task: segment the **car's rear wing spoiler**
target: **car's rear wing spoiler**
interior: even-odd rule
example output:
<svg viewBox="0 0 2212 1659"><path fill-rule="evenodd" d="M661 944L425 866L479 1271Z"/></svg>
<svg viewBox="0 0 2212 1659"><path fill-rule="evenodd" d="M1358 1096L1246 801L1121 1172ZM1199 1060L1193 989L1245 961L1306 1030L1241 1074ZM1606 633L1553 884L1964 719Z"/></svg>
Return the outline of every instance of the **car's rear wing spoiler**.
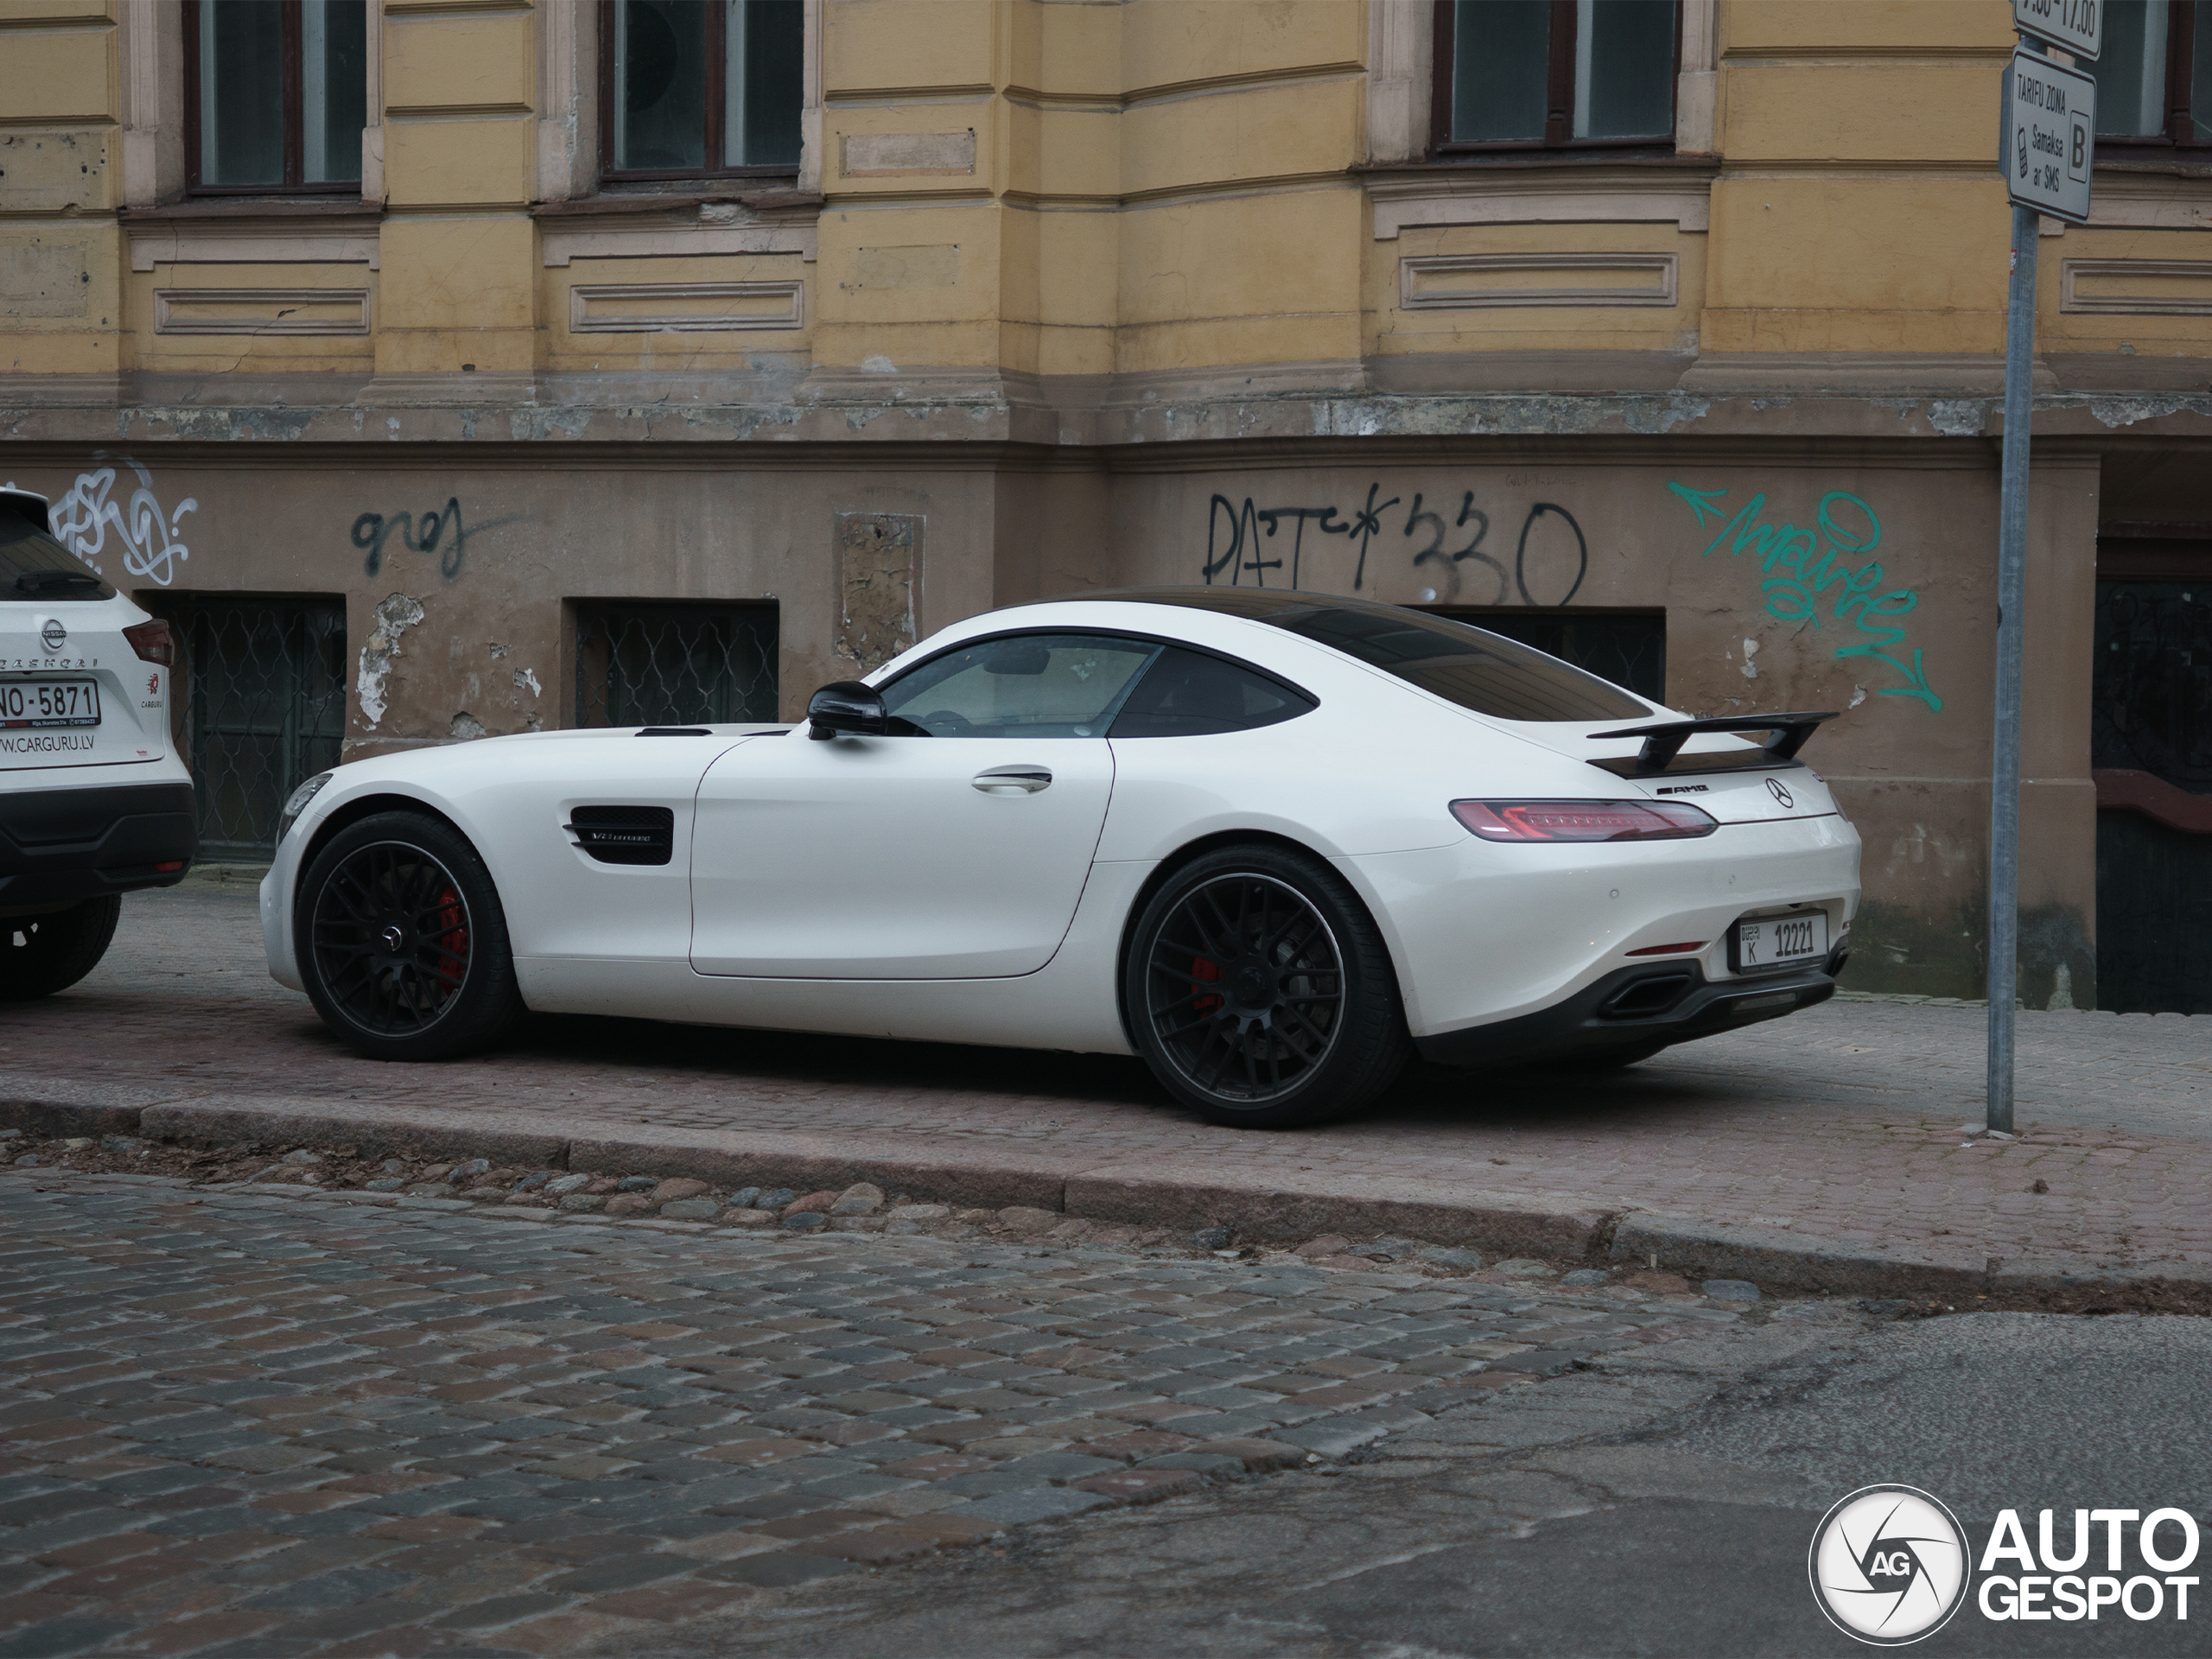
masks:
<svg viewBox="0 0 2212 1659"><path fill-rule="evenodd" d="M1690 719L1590 734L1592 740L1637 737L1644 741L1637 756L1591 760L1590 764L1623 777L1641 777L1668 773L1709 772L1803 765L1794 757L1821 723L1839 716L1839 710ZM1684 755L1681 752L1689 738L1704 733L1770 733L1761 749Z"/></svg>

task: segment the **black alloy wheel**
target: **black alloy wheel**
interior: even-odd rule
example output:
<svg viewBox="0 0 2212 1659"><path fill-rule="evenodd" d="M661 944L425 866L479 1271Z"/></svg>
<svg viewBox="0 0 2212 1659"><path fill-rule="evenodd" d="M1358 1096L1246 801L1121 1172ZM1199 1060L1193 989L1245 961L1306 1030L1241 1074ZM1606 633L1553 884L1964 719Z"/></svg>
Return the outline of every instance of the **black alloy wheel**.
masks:
<svg viewBox="0 0 2212 1659"><path fill-rule="evenodd" d="M1411 1052L1393 974L1377 931L1355 895L1327 866L1283 848L1255 846L1224 849L1194 860L1155 892L1134 931L1125 972L1125 998L1141 1050L1169 1090L1215 1122L1260 1128L1287 1127L1358 1109L1393 1081Z"/></svg>
<svg viewBox="0 0 2212 1659"><path fill-rule="evenodd" d="M302 977L323 1020L363 1053L387 1059L430 1059L467 1052L498 1039L520 1010L501 907L488 874L465 840L447 825L414 814L395 812L365 819L340 831L315 856L300 886L295 912L296 951Z"/></svg>

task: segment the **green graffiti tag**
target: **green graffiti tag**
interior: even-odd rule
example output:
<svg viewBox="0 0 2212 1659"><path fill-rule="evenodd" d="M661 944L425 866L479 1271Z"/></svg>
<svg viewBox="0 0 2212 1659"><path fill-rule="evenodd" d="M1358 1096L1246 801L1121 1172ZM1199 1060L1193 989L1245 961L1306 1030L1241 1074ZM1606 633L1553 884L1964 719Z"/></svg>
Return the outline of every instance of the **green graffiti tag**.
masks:
<svg viewBox="0 0 2212 1659"><path fill-rule="evenodd" d="M1821 497L1815 510L1818 531L1793 525L1761 523L1767 498L1755 493L1730 516L1718 503L1728 490L1698 490L1675 480L1667 487L1691 508L1701 530L1709 520L1726 520L1701 557L1726 547L1732 556L1752 555L1759 560L1768 613L1780 619L1821 626L1821 610L1839 625L1853 624L1872 639L1837 648L1837 658L1876 658L1899 671L1906 683L1880 688L1879 695L1917 697L1939 712L1944 703L1927 682L1921 648L1911 649L1910 664L1885 647L1903 647L1906 630L1893 623L1916 609L1920 598L1914 589L1899 588L1880 593L1884 567L1871 559L1854 571L1847 561L1871 553L1882 541L1881 522L1866 501L1843 491L1832 491Z"/></svg>

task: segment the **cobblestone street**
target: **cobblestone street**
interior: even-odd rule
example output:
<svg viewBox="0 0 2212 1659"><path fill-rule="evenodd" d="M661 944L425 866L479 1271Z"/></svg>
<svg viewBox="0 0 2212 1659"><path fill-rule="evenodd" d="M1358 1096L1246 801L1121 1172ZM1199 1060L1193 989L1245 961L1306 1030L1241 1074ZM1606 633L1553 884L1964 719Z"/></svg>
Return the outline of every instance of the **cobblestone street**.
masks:
<svg viewBox="0 0 2212 1659"><path fill-rule="evenodd" d="M1001 1245L862 1234L729 1234L664 1222L613 1224L537 1211L489 1217L458 1201L195 1191L162 1179L9 1169L0 1192L0 1659L101 1652L255 1656L558 1653L613 1641L650 1649L673 1627L804 1581L980 1543L1033 1523L1321 1464L1434 1424L1465 1424L1601 1360L1766 1325L1764 1311L1660 1286L1501 1285L1319 1268L1295 1262Z"/></svg>

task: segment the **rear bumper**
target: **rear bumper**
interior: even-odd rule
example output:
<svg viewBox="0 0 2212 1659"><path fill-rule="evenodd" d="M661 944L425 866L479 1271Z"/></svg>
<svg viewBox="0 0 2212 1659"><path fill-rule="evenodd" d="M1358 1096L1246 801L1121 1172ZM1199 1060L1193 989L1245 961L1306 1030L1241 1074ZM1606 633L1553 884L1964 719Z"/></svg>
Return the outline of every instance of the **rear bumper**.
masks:
<svg viewBox="0 0 2212 1659"><path fill-rule="evenodd" d="M1432 1062L1457 1066L1510 1065L1572 1057L1599 1058L1607 1053L1688 1041L1783 1016L1831 998L1847 950L1840 944L1820 966L1709 982L1697 961L1637 965L1606 975L1554 1007L1536 1013L1415 1039L1419 1052Z"/></svg>
<svg viewBox="0 0 2212 1659"><path fill-rule="evenodd" d="M0 914L53 907L113 893L172 885L181 880L198 849L194 786L188 782L164 783L0 792Z"/></svg>

